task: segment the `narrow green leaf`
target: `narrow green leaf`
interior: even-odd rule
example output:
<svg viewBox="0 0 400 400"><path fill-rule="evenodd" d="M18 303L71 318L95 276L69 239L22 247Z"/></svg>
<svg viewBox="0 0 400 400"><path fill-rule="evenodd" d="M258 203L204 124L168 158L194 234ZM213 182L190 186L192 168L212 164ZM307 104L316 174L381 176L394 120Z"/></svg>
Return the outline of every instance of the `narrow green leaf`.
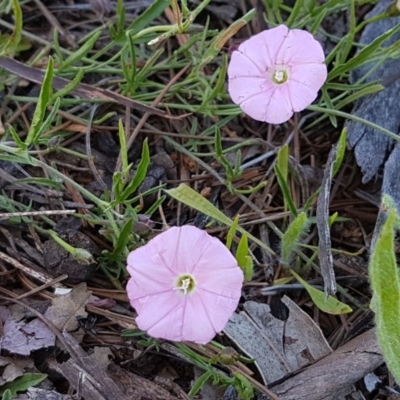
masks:
<svg viewBox="0 0 400 400"><path fill-rule="evenodd" d="M130 195L134 193L141 184L145 178L147 173L148 167L150 164L150 156L147 137L143 143L141 159L139 164L135 175L130 184L126 187L120 197L124 200L127 199Z"/></svg>
<svg viewBox="0 0 400 400"><path fill-rule="evenodd" d="M113 251L110 258L115 259L120 258L122 254L123 255L126 250L125 248L129 240L129 237L132 235L134 222L132 218L129 218L127 222L124 225L120 232L116 243Z"/></svg>
<svg viewBox="0 0 400 400"><path fill-rule="evenodd" d="M303 212L301 212L290 225L287 229L282 238L282 259L284 263L289 263L292 254L294 250L299 243L300 238L307 226L307 215Z"/></svg>
<svg viewBox="0 0 400 400"><path fill-rule="evenodd" d="M338 143L337 148L337 152L333 167L332 177L334 177L337 173L338 172L343 161L346 149L347 137L347 130L348 129L344 128L341 133Z"/></svg>
<svg viewBox="0 0 400 400"><path fill-rule="evenodd" d="M203 387L205 384L213 375L210 371L207 371L196 380L191 389L188 395L190 397L188 398L193 398Z"/></svg>
<svg viewBox="0 0 400 400"><path fill-rule="evenodd" d="M236 259L240 268L244 271L245 279L247 281L251 280L253 273L253 264L251 256L249 256L249 252L248 239L247 234L243 234L240 240L236 253Z"/></svg>
<svg viewBox="0 0 400 400"><path fill-rule="evenodd" d="M64 97L74 90L80 83L86 71L82 68L77 71L77 73L71 81L61 89L59 90L53 95L52 102L57 98L62 98Z"/></svg>
<svg viewBox="0 0 400 400"><path fill-rule="evenodd" d="M338 76L342 75L342 74L362 65L369 60L385 41L391 37L400 30L400 23L394 27L395 28L390 29L378 37L372 42L357 53L357 54L344 64L339 65L332 70L329 74L329 81Z"/></svg>
<svg viewBox="0 0 400 400"><path fill-rule="evenodd" d="M139 17L135 18L129 27L124 31L130 31L131 35L136 33L142 30L151 25L152 21L153 21L161 15L165 9L169 4L169 0L157 0L152 3L152 5L145 10ZM120 40L125 40L125 38L121 36Z"/></svg>
<svg viewBox="0 0 400 400"><path fill-rule="evenodd" d="M277 157L277 164L284 180L287 181L289 168L289 146L286 144L282 146L278 152Z"/></svg>
<svg viewBox="0 0 400 400"><path fill-rule="evenodd" d="M25 146L28 147L32 144L42 126L46 111L53 93L52 87L52 83L54 71L53 58L49 56L49 60L41 89L38 100L27 137L25 141Z"/></svg>
<svg viewBox="0 0 400 400"><path fill-rule="evenodd" d="M86 57L89 52L90 51L91 51L94 45L98 40L100 36L102 33L102 31L95 31L87 40L82 46L75 51L63 61L59 68L59 71L63 70L77 61L81 62L81 59Z"/></svg>
<svg viewBox="0 0 400 400"><path fill-rule="evenodd" d="M39 144L39 140L42 134L44 134L50 127L58 112L61 103L61 99L57 97L51 110L51 111L48 116L42 123L42 124L36 133L32 140L32 143L37 144Z"/></svg>
<svg viewBox="0 0 400 400"><path fill-rule="evenodd" d="M24 391L33 386L37 385L44 380L47 376L46 374L32 373L27 373L22 376L17 378L11 382L6 383L0 387L0 394L2 397L8 388L11 392L12 397L17 397L17 392Z"/></svg>
<svg viewBox="0 0 400 400"><path fill-rule="evenodd" d="M240 217L238 213L235 218L228 231L227 236L226 246L229 250L230 249L237 229L238 228L239 220Z"/></svg>
<svg viewBox="0 0 400 400"><path fill-rule="evenodd" d="M118 131L120 147L121 163L122 176L126 176L129 172L128 159L128 153L126 141L126 135L122 120L121 118L118 122Z"/></svg>
<svg viewBox="0 0 400 400"><path fill-rule="evenodd" d="M341 302L335 298L329 295L327 299L325 293L317 289L310 285L299 276L294 270L290 270L291 274L302 284L307 291L314 303L320 310L329 314L337 315L344 314L352 312L352 309L346 304Z"/></svg>
<svg viewBox="0 0 400 400"><path fill-rule="evenodd" d="M282 191L283 196L286 203L289 209L294 216L297 216L297 210L292 198L288 185L286 180L282 174L278 165L276 164L274 168L278 183Z"/></svg>
<svg viewBox="0 0 400 400"><path fill-rule="evenodd" d="M370 281L373 293L373 307L375 314L375 321L378 339L383 355L388 366L396 381L400 382L400 283L399 274L396 260L394 240L395 232L394 226L396 218L396 214L395 210L390 210L388 214L387 219L382 228L371 255L369 270Z"/></svg>
<svg viewBox="0 0 400 400"><path fill-rule="evenodd" d="M9 131L14 141L17 145L17 147L23 150L25 150L27 147L23 141L21 139L16 131L13 126L9 125L8 128Z"/></svg>
<svg viewBox="0 0 400 400"><path fill-rule="evenodd" d="M252 9L241 18L232 23L229 27L218 34L208 47L208 49L203 56L200 64L198 69L201 69L218 55L222 48L229 39L233 36L244 26L253 19L256 14L255 9Z"/></svg>
<svg viewBox="0 0 400 400"><path fill-rule="evenodd" d="M21 8L18 0L12 0L13 9L14 13L14 28L13 32L5 46L4 51L0 54L5 53L11 56L15 53L20 42L22 37L23 23L23 17Z"/></svg>
<svg viewBox="0 0 400 400"><path fill-rule="evenodd" d="M158 210L158 209L164 201L166 198L166 196L164 195L162 195L145 211L146 215L151 216L154 212ZM144 193L143 195L145 195Z"/></svg>

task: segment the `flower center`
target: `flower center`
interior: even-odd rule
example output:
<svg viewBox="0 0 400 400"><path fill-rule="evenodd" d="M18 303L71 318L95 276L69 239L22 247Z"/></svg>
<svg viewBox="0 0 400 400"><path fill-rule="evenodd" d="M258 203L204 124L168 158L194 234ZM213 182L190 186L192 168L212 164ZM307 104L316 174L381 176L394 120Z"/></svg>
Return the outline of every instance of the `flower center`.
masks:
<svg viewBox="0 0 400 400"><path fill-rule="evenodd" d="M195 290L196 284L196 283L193 276L189 274L185 274L180 276L179 276L173 288L173 290L177 290L180 294L187 295L191 293Z"/></svg>
<svg viewBox="0 0 400 400"><path fill-rule="evenodd" d="M282 84L286 82L288 78L288 75L286 70L284 69L276 69L272 74L272 79L274 83L278 84Z"/></svg>

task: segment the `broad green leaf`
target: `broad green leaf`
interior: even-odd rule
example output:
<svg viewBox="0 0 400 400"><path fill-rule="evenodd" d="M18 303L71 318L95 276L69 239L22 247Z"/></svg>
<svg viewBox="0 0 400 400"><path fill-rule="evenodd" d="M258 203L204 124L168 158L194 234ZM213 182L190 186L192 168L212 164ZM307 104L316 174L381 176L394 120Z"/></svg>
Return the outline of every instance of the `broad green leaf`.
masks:
<svg viewBox="0 0 400 400"><path fill-rule="evenodd" d="M11 389L7 389L4 393L2 397L2 400L11 400L12 398L12 394L10 390Z"/></svg>
<svg viewBox="0 0 400 400"><path fill-rule="evenodd" d="M44 380L47 376L46 374L32 373L27 373L22 376L17 378L11 382L6 383L0 387L0 394L2 397L8 388L11 392L12 397L16 397L18 392L24 391L33 386L37 385Z"/></svg>
<svg viewBox="0 0 400 400"><path fill-rule="evenodd" d="M238 213L235 218L232 224L229 229L227 236L226 246L229 250L230 249L237 229L238 228L239 220L240 217Z"/></svg>
<svg viewBox="0 0 400 400"><path fill-rule="evenodd" d="M191 207L217 221L230 227L232 225L233 221L217 208L208 200L185 184L180 184L177 188L166 190L164 191L175 199ZM275 252L268 246L260 240L239 226L238 225L237 230L242 233L246 233L249 239L251 240L259 246L265 249L270 255L275 255Z"/></svg>
<svg viewBox="0 0 400 400"><path fill-rule="evenodd" d="M338 315L344 314L352 312L352 309L346 304L341 302L335 298L329 295L327 299L325 293L317 289L310 285L299 276L294 270L290 270L291 274L302 284L310 296L314 303L320 310L329 314Z"/></svg>
<svg viewBox="0 0 400 400"><path fill-rule="evenodd" d="M307 226L307 215L303 212L301 212L290 225L287 229L282 238L282 259L285 263L289 263L292 254L294 250L299 243L300 238Z"/></svg>
<svg viewBox="0 0 400 400"><path fill-rule="evenodd" d="M331 216L330 217L328 223L329 227L331 227L337 219L338 217L338 212L336 212Z"/></svg>
<svg viewBox="0 0 400 400"><path fill-rule="evenodd" d="M384 357L389 369L397 382L400 382L400 287L399 271L396 260L394 240L395 232L394 226L396 218L396 211L389 209L388 217L382 228L371 255L369 270L370 281L373 293L373 309L375 313L375 321L378 339Z"/></svg>
<svg viewBox="0 0 400 400"><path fill-rule="evenodd" d="M282 191L283 196L284 200L292 214L297 217L297 210L293 201L289 188L287 184L287 180L284 177L278 165L276 164L274 168L278 183Z"/></svg>
<svg viewBox="0 0 400 400"><path fill-rule="evenodd" d="M28 147L37 139L38 132L41 130L46 111L52 97L53 92L52 87L52 83L54 71L53 58L49 57L48 65L46 71L41 89L38 100L27 137L25 141L25 146Z"/></svg>
<svg viewBox="0 0 400 400"><path fill-rule="evenodd" d="M169 195L179 201L199 211L215 220L228 226L232 226L232 220L228 217L216 207L208 200L192 189L188 186L184 184L180 184L177 188L166 190L164 191Z"/></svg>
<svg viewBox="0 0 400 400"><path fill-rule="evenodd" d="M248 239L247 234L243 234L240 240L236 253L236 259L240 268L244 271L245 281L251 280L253 273L253 264L251 256L249 256L249 252Z"/></svg>
<svg viewBox="0 0 400 400"><path fill-rule="evenodd" d="M348 129L344 128L341 133L337 146L337 151L335 160L333 166L333 171L332 175L333 177L336 175L340 168L343 161L346 149L347 135L347 130Z"/></svg>

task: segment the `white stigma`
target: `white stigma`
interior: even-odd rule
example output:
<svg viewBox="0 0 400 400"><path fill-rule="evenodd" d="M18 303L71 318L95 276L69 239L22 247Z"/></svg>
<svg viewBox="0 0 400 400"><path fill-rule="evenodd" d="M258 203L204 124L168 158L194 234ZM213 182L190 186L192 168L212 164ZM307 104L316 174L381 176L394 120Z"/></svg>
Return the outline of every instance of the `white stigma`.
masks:
<svg viewBox="0 0 400 400"><path fill-rule="evenodd" d="M276 72L275 70L274 79L278 82L282 82L284 79L285 78L284 73L282 70L277 70Z"/></svg>
<svg viewBox="0 0 400 400"><path fill-rule="evenodd" d="M179 287L175 287L172 289L177 290L183 290L185 296L186 294L187 296L187 291L190 285L191 279L189 278L187 278L182 280L182 285Z"/></svg>

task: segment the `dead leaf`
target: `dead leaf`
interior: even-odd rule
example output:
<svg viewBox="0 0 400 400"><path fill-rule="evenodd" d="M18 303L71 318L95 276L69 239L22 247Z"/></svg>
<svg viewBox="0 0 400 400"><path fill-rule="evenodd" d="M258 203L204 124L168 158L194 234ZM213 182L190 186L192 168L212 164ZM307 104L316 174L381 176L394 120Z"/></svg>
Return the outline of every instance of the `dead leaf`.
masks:
<svg viewBox="0 0 400 400"><path fill-rule="evenodd" d="M225 334L238 345L242 351L255 360L255 364L259 370L265 384L269 384L282 378L289 373L297 370L329 354L331 350L320 329L311 318L286 296L281 299L288 309L288 318L284 320L277 319L271 313L270 305L250 301L244 304L245 311L234 314L224 330Z"/></svg>
<svg viewBox="0 0 400 400"><path fill-rule="evenodd" d="M75 286L71 292L63 296L56 297L52 300L52 304L48 309L44 315L47 319L53 323L61 332L65 331L70 332L78 329L79 324L76 318L78 316L86 317L88 315L85 310L85 306L88 302L92 293L87 290L85 282Z"/></svg>
<svg viewBox="0 0 400 400"><path fill-rule="evenodd" d="M49 329L47 325L37 318L34 319L28 323L21 316L20 310L17 308L14 314L11 308L1 307L0 315L3 322L3 334L1 340L1 348L12 354L22 355L25 356L29 355L32 351L53 346L55 345L55 334Z"/></svg>

